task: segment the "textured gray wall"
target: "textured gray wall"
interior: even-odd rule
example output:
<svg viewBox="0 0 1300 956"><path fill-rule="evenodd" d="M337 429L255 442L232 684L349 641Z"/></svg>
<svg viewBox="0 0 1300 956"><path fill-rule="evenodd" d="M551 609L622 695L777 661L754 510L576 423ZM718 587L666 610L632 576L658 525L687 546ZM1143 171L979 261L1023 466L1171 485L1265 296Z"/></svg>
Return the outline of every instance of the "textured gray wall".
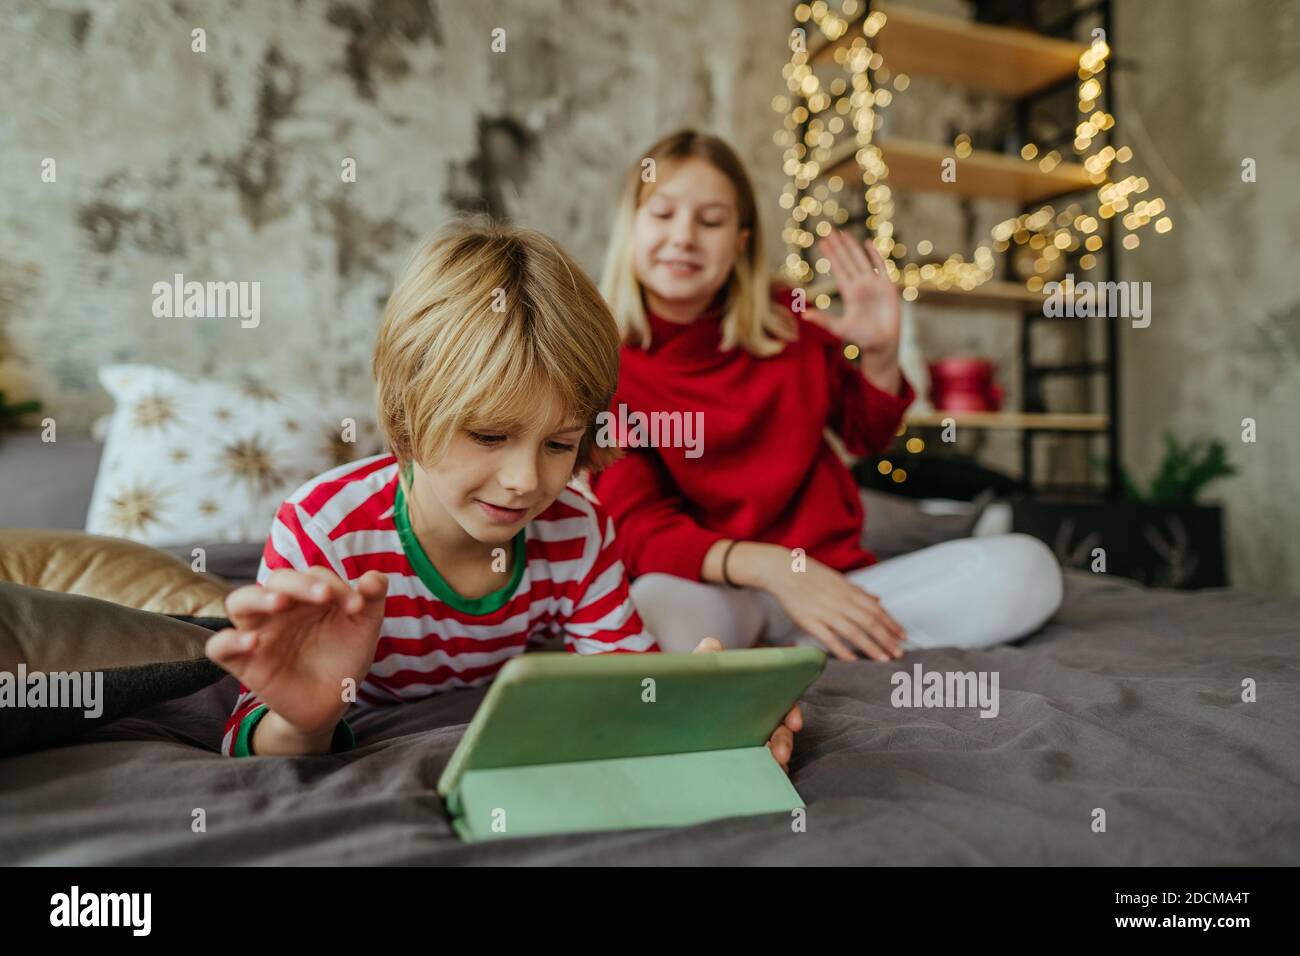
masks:
<svg viewBox="0 0 1300 956"><path fill-rule="evenodd" d="M771 141L791 6L784 0L669 0L478 2L427 0L76 3L9 0L0 17L0 388L43 399L64 430L82 430L109 405L93 374L107 361L157 362L191 374L268 370L284 383L313 381L364 395L374 328L392 274L412 241L456 210L479 202L555 236L593 272L598 271L618 176L654 137L684 124L728 136L752 165L770 232L779 229L780 151ZM1117 51L1142 65L1120 79L1119 124L1155 194L1165 197L1177 226L1124 257L1125 277L1154 283L1152 327L1123 331L1124 447L1131 471L1145 480L1158 463L1163 430L1223 438L1242 473L1210 494L1227 502L1233 582L1262 590L1300 590L1300 427L1300 277L1289 260L1300 238L1299 4L1275 0L1117 0ZM155 319L150 286L177 271L189 278L261 281L262 325L241 330L238 320ZM895 132L940 141L953 121L986 115L987 101L919 81L890 108ZM928 353L967 352L997 357L1014 387L1015 338L1002 316L932 322L918 309ZM970 225L940 196L902 199L899 226L960 249ZM1015 442L994 432L985 450L1014 471ZM1258 160L1259 182L1240 183L1240 160ZM1258 420L1259 443L1239 441L1244 416ZM961 14L961 0L925 0L924 7ZM342 158L357 159L358 182L341 182ZM494 27L506 28L507 52L489 52ZM207 31L207 53L191 52L191 29ZM980 234L1006 211L980 208ZM56 160L57 182L41 182L41 162Z"/></svg>
<svg viewBox="0 0 1300 956"><path fill-rule="evenodd" d="M510 3L438 0L68 3L6 2L0 36L0 387L42 398L63 429L81 430L109 405L94 376L98 365L121 360L164 363L184 373L225 373L268 367L280 381L315 381L350 390L368 385L373 330L391 278L413 241L457 210L481 205L557 237L593 274L598 273L620 175L657 136L688 123L726 135L750 160L773 223L781 181L770 100L779 85L790 7L781 0L724 4L679 0L610 3L543 0ZM261 281L262 319L258 328L241 328L238 320L154 319L151 286L179 271L188 279ZM192 29L206 29L207 53L191 52ZM343 158L357 160L357 182L341 181ZM55 159L57 182L41 182L41 162ZM492 30L505 29L506 52L491 52Z"/></svg>
<svg viewBox="0 0 1300 956"><path fill-rule="evenodd" d="M1211 487L1206 498L1225 502L1233 584L1264 590L1300 592L1300 272L1294 261L1300 237L1300 5L1290 0L1122 0L1117 6L1117 50L1131 50L1141 67L1120 77L1118 125L1157 195L1165 197L1177 225L1168 235L1145 237L1142 245L1122 258L1124 278L1152 282L1153 314L1150 328L1123 332L1124 455L1131 471L1145 479L1154 471L1163 452L1162 433L1222 438L1240 474ZM1258 162L1258 182L1242 183L1240 162L1248 156ZM1257 421L1258 442L1243 444L1241 420L1248 417Z"/></svg>

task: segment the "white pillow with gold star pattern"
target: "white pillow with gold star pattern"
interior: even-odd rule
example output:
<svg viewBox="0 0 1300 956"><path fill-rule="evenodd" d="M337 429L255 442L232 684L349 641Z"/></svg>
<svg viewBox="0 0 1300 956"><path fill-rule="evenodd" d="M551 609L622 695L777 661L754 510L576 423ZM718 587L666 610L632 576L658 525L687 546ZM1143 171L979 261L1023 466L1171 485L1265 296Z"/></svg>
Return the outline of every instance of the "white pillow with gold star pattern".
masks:
<svg viewBox="0 0 1300 956"><path fill-rule="evenodd" d="M305 481L340 464L379 453L383 449L372 405L348 404L330 395L282 392L250 377L236 383L190 380L163 368L139 365L116 365L100 368L99 379L115 401L86 523L87 532L122 537L157 546L202 543L265 541L279 504Z"/></svg>

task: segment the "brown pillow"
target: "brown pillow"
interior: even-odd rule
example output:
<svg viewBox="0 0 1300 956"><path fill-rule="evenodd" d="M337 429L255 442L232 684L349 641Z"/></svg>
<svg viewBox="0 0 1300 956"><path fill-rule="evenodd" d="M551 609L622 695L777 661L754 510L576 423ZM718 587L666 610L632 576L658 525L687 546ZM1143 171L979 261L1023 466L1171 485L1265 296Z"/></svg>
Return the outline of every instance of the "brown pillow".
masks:
<svg viewBox="0 0 1300 956"><path fill-rule="evenodd" d="M188 563L159 550L133 541L78 532L37 529L0 529L0 580L48 590L93 597L130 607L164 614L215 617L224 616L224 598L230 587L216 577L193 571Z"/></svg>
<svg viewBox="0 0 1300 956"><path fill-rule="evenodd" d="M930 514L920 510L917 500L869 489L859 489L865 514L862 545L882 561L950 540L970 536L987 500L972 503L969 514Z"/></svg>

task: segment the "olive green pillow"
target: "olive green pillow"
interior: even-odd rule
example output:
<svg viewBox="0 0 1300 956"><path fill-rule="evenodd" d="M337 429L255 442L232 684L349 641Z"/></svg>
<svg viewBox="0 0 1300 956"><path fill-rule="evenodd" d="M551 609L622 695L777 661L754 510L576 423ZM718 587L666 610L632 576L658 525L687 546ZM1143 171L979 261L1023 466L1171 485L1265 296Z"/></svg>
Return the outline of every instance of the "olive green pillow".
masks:
<svg viewBox="0 0 1300 956"><path fill-rule="evenodd" d="M24 752L74 740L86 732L151 705L195 692L223 677L225 672L203 655L203 646L211 631L197 624L93 598L0 581L0 755Z"/></svg>

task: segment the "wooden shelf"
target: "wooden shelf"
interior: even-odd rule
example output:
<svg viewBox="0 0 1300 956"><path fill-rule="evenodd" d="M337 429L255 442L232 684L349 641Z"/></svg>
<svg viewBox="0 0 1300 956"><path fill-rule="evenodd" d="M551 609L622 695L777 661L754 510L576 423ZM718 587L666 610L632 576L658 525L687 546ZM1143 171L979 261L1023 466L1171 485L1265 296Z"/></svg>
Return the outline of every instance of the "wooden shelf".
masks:
<svg viewBox="0 0 1300 956"><path fill-rule="evenodd" d="M1030 291L1021 283L1002 280L991 280L971 290L956 288L941 289L922 285L918 289L918 302L937 305L971 308L989 308L1025 310L1041 310L1046 297L1043 293Z"/></svg>
<svg viewBox="0 0 1300 956"><path fill-rule="evenodd" d="M1015 98L1019 98L1077 74L1079 56L1086 50L1086 46L1017 29L978 23L889 4L876 5L888 18L872 43L872 49L882 55L886 67L895 74L903 72L913 76L926 76ZM863 12L840 38L815 48L809 57L810 63L831 62L836 49L849 47L855 38L860 37Z"/></svg>
<svg viewBox="0 0 1300 956"><path fill-rule="evenodd" d="M1016 100L1059 86L1067 89L1074 81L1086 45L1022 30L933 14L892 2L868 3L839 38L811 45L807 62L824 80L833 72L836 51L849 49L863 37L861 25L872 8L885 13L886 21L876 36L866 41L893 76L904 72L915 80L925 78ZM954 197L996 199L1028 207L1066 195L1094 190L1098 185L1079 163L1063 162L1045 173L1037 160L1025 161L1018 156L979 150L959 159L954 147L892 137L885 132L875 139L889 174L879 181L899 192L946 193ZM1032 485L1032 436L1036 432L1107 436L1111 425L1109 414L1014 411L966 412L940 410L907 414L904 421L910 427L941 427L946 418L963 427L1017 432L1028 467L1025 480ZM1028 322L1047 298L1016 281L994 280L970 290L938 288L931 283L917 286L917 304L974 309L997 309ZM854 190L863 178L855 156L861 144L845 141L822 162L818 179L838 174ZM835 295L834 283L820 276L808 289L810 304L821 294ZM956 159L955 182L942 180L943 160Z"/></svg>
<svg viewBox="0 0 1300 956"><path fill-rule="evenodd" d="M956 158L953 147L903 139L884 139L878 144L889 173L884 183L896 189L945 193L966 197L1002 199L1025 205L1096 187L1090 176L1081 164L1063 162L1048 172L1043 172L1036 162L977 149L965 158ZM856 156L861 147L851 140L835 151L821 168L820 177L836 174L846 178L850 169L860 169ZM943 159L956 159L956 182L945 182L941 176Z"/></svg>
<svg viewBox="0 0 1300 956"><path fill-rule="evenodd" d="M932 305L977 309L1014 309L1020 311L1041 309L1045 298L1043 293L1030 291L1021 283L1002 280L991 280L971 290L958 288L940 289L936 286L925 284L918 286L918 303ZM808 301L814 301L819 294L827 294L834 298L838 296L834 281L822 280L807 288Z"/></svg>
<svg viewBox="0 0 1300 956"><path fill-rule="evenodd" d="M1006 411L990 412L961 412L939 410L931 412L911 413L904 416L908 426L941 426L945 418L953 418L959 427L968 427L992 429L1076 431L1083 432L1103 432L1108 426L1108 416L1104 414L1082 413L1033 413Z"/></svg>

